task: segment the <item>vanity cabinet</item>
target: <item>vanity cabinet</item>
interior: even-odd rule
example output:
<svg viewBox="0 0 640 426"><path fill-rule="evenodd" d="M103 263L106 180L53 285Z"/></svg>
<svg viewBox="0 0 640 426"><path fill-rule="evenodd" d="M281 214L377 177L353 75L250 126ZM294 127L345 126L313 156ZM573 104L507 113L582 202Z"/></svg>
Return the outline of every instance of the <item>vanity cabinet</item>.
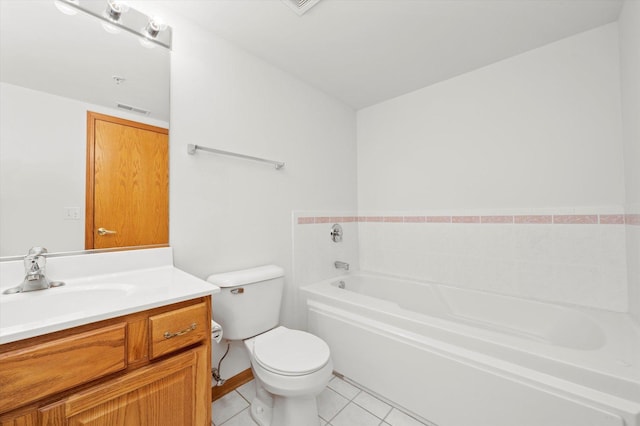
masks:
<svg viewBox="0 0 640 426"><path fill-rule="evenodd" d="M153 309L0 346L0 426L61 425L86 425L99 426L132 425L203 426L211 423L210 338L210 323L211 301L208 296L188 301Z"/></svg>

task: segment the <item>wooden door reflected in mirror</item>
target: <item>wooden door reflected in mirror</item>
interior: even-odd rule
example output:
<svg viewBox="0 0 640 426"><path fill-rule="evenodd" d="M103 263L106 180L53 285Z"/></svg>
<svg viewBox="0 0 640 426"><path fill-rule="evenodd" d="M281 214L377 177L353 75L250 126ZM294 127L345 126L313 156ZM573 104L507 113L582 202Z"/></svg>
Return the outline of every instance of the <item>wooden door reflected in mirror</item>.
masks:
<svg viewBox="0 0 640 426"><path fill-rule="evenodd" d="M168 129L92 112L87 112L87 160L85 238L85 249L93 249L150 245L167 245L169 236L168 215L168 182L169 176L168 153Z"/></svg>

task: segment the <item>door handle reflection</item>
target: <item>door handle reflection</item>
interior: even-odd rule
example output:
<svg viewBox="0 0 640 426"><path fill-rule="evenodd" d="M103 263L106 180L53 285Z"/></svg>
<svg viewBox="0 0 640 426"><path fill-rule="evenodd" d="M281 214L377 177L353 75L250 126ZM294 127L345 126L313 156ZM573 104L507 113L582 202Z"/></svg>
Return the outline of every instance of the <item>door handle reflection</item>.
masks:
<svg viewBox="0 0 640 426"><path fill-rule="evenodd" d="M98 231L98 235L102 236L112 234L116 234L117 232L112 230L108 230L104 228L100 227L102 228L98 228L97 233Z"/></svg>

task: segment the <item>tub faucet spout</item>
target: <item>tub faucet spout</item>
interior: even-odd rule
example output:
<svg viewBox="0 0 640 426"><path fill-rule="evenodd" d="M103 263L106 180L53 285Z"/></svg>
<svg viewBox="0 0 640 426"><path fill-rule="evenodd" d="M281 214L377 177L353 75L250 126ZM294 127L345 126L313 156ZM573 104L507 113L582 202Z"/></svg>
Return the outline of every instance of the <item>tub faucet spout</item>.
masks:
<svg viewBox="0 0 640 426"><path fill-rule="evenodd" d="M335 261L334 264L335 268L338 269L343 269L346 271L350 270L349 269L349 263L344 262L340 261Z"/></svg>

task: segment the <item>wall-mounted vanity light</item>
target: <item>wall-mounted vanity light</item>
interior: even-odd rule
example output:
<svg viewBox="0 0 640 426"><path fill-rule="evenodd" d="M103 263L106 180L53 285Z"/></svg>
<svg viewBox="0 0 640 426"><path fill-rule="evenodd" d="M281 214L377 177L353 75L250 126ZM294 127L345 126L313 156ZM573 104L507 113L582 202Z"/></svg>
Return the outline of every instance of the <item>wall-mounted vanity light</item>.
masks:
<svg viewBox="0 0 640 426"><path fill-rule="evenodd" d="M160 19L156 17L151 17L143 30L144 36L143 38L140 38L140 43L143 47L148 48L154 47L153 41L167 28L167 25Z"/></svg>
<svg viewBox="0 0 640 426"><path fill-rule="evenodd" d="M114 24L118 22L124 12L128 11L129 7L121 3L114 0L107 0L107 7L103 14L108 19L102 22L102 26L107 33L116 34L120 33L121 29Z"/></svg>
<svg viewBox="0 0 640 426"><path fill-rule="evenodd" d="M146 37L155 39L161 31L166 29L167 25L163 23L160 19L156 17L149 18L149 21L144 29Z"/></svg>
<svg viewBox="0 0 640 426"><path fill-rule="evenodd" d="M109 32L114 32L113 28L123 29L139 36L144 40L143 46L148 47L156 44L170 49L172 40L172 29L161 20L156 17L151 17L135 9L128 6L117 0L55 0L56 5L63 13L70 14L78 10L89 14L102 20Z"/></svg>
<svg viewBox="0 0 640 426"><path fill-rule="evenodd" d="M121 3L114 0L107 0L107 8L105 12L106 17L113 22L117 22L120 20L122 13L127 11L128 7Z"/></svg>

